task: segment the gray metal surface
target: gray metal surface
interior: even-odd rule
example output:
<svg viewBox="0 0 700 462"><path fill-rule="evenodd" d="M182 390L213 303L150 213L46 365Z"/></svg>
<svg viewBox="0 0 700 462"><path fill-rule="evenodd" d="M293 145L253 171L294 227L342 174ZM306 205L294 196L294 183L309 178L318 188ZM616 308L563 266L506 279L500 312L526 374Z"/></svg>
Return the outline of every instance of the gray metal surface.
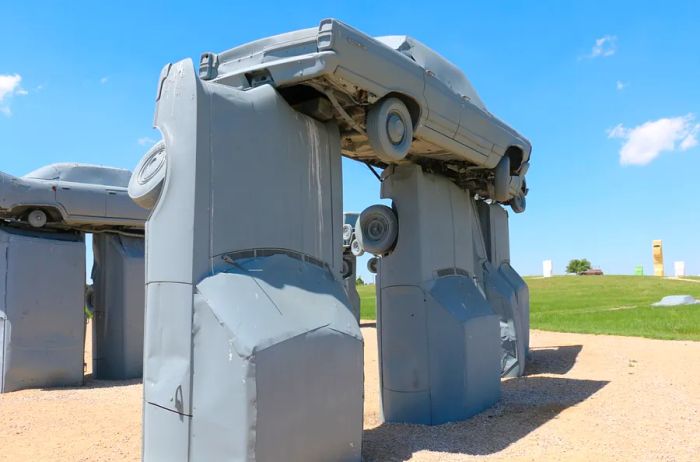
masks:
<svg viewBox="0 0 700 462"><path fill-rule="evenodd" d="M486 299L476 271L479 262L473 248L473 240L481 240L481 236L473 231L476 217L471 197L445 178L425 173L417 166L411 164L388 168L383 174L382 197L392 199L400 224L397 245L390 254L379 259L378 287L378 331L381 392L384 421L435 424L465 419L494 404L500 396L500 348L498 319Z"/></svg>
<svg viewBox="0 0 700 462"><path fill-rule="evenodd" d="M353 315L359 323L360 319L361 309L361 302L359 294L357 290L357 258L348 250L343 253L343 269L348 268L347 274L343 274L343 283L346 294L348 298L350 308Z"/></svg>
<svg viewBox="0 0 700 462"><path fill-rule="evenodd" d="M487 298L500 318L502 351L502 372L505 377L523 376L529 352L529 291L526 283L510 265L508 213L499 204L488 204L479 200L477 207L479 219L478 228L483 236L482 265L483 276Z"/></svg>
<svg viewBox="0 0 700 462"><path fill-rule="evenodd" d="M144 238L116 234L100 233L93 235L93 246L94 262L92 271L93 287L92 305L93 311L93 350L93 377L100 379L111 379L116 380L142 377L145 292L145 279Z"/></svg>
<svg viewBox="0 0 700 462"><path fill-rule="evenodd" d="M146 261L147 299L144 353L144 460L277 460L298 461L359 460L362 431L362 342L359 327L351 313L341 280L342 236L340 138L336 124L322 124L294 111L270 85L243 92L223 85L199 81L189 60L164 67L158 90L156 125L164 136L167 164L165 179L153 188L160 188L159 198L146 225ZM149 189L146 181L138 194Z"/></svg>
<svg viewBox="0 0 700 462"><path fill-rule="evenodd" d="M220 53L206 53L202 55L199 72L202 79L241 89L253 88L262 85L271 85L279 89L296 108L324 121L335 118L341 127L344 155L382 165L394 163L404 157L406 153L393 159L382 154L372 142L372 108L382 104L389 98L397 98L405 103L409 110L414 134L410 148L411 159L425 162L474 192L507 203L517 199L519 204L527 191L524 181L531 150L529 141L489 112L465 75L455 66L437 53L416 40L406 36L371 37L335 19L323 19L317 27L287 33L254 41ZM505 170L503 196L495 190L491 173L503 158L509 161ZM522 211L525 205L515 205L514 210Z"/></svg>
<svg viewBox="0 0 700 462"><path fill-rule="evenodd" d="M0 392L8 392L25 388L65 386L74 386L83 384L83 361L85 322L84 312L85 250L83 234L73 233L55 233L21 230L0 225Z"/></svg>
<svg viewBox="0 0 700 462"><path fill-rule="evenodd" d="M0 217L26 222L28 213L33 210L42 210L47 216L47 227L69 227L87 230L115 227L132 228L143 228L147 211L137 205L128 197L127 186L131 173L127 170L110 167L73 163L63 163L44 166L19 178L0 172Z"/></svg>
<svg viewBox="0 0 700 462"><path fill-rule="evenodd" d="M360 214L352 212L345 212L343 215L343 252L342 273L344 287L349 301L352 313L359 323L361 311L361 303L358 291L356 286L357 278L357 259L351 250L351 244L355 237L355 232L354 227Z"/></svg>

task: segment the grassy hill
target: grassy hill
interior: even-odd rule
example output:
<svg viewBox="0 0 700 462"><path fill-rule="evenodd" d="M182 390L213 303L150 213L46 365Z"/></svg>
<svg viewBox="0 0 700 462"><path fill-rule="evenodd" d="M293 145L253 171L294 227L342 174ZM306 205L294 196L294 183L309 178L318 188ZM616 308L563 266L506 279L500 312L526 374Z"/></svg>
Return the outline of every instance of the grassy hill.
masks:
<svg viewBox="0 0 700 462"><path fill-rule="evenodd" d="M663 339L680 339L700 341L700 305L669 308L654 308L650 305L667 295L688 294L700 299L700 283L663 279L647 276L563 276L545 279L541 278L526 278L531 293L531 327L537 329L570 332L635 336ZM373 285L357 287L362 301L362 319L376 319L376 304Z"/></svg>
<svg viewBox="0 0 700 462"><path fill-rule="evenodd" d="M361 301L361 319L374 320L376 319L376 290L374 284L367 284L369 285L358 286L357 288Z"/></svg>
<svg viewBox="0 0 700 462"><path fill-rule="evenodd" d="M654 308L650 305L667 295L688 294L700 299L700 283L650 277L630 276L589 276L585 277L570 276L549 278L527 278L531 296L531 323L533 328L558 331L636 336L664 339L679 339L700 340L700 305L669 308Z"/></svg>

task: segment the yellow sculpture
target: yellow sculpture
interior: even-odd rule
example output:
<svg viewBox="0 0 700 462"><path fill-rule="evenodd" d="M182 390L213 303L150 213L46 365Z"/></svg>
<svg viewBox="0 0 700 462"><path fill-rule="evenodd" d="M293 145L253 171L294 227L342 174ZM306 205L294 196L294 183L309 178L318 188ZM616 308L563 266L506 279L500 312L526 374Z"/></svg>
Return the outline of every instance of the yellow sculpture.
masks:
<svg viewBox="0 0 700 462"><path fill-rule="evenodd" d="M662 251L662 240L654 240L652 244L653 260L654 272L655 276L664 277L663 249Z"/></svg>

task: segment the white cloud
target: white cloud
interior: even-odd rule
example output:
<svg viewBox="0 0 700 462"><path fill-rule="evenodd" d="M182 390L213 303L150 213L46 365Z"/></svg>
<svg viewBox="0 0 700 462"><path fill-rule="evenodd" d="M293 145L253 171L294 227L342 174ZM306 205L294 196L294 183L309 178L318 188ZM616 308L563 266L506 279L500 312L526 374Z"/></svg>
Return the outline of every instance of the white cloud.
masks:
<svg viewBox="0 0 700 462"><path fill-rule="evenodd" d="M23 96L29 93L20 86L22 78L19 74L7 75L0 74L0 111L7 116L11 116L11 112L9 104L9 100L15 95Z"/></svg>
<svg viewBox="0 0 700 462"><path fill-rule="evenodd" d="M679 147L683 151L690 149L698 145L698 135L700 132L700 124L696 124L689 132L684 138L681 142Z"/></svg>
<svg viewBox="0 0 700 462"><path fill-rule="evenodd" d="M142 137L137 140L138 144L142 146L149 146L154 144L158 141L149 137Z"/></svg>
<svg viewBox="0 0 700 462"><path fill-rule="evenodd" d="M589 58L606 57L614 55L617 50L617 37L613 35L606 35L595 40L595 43L591 50L590 54L586 56Z"/></svg>
<svg viewBox="0 0 700 462"><path fill-rule="evenodd" d="M617 80L616 83L616 88L618 91L622 91L623 90L628 86L628 83L622 82L624 81Z"/></svg>
<svg viewBox="0 0 700 462"><path fill-rule="evenodd" d="M99 81L100 83L101 84L105 84L109 81L109 77L107 76L102 77Z"/></svg>
<svg viewBox="0 0 700 462"><path fill-rule="evenodd" d="M694 114L670 118L664 118L646 122L633 128L625 128L621 123L608 130L608 138L617 138L626 140L619 153L621 165L647 165L663 152L684 151L697 146L698 142L697 138L700 133L700 124L696 123Z"/></svg>
<svg viewBox="0 0 700 462"><path fill-rule="evenodd" d="M624 128L622 124L619 124L614 127L613 128L608 130L608 138L624 138L626 137L629 130Z"/></svg>
<svg viewBox="0 0 700 462"><path fill-rule="evenodd" d="M18 73L13 75L0 75L0 102L3 102L5 98L9 95L13 94L18 89L22 78Z"/></svg>

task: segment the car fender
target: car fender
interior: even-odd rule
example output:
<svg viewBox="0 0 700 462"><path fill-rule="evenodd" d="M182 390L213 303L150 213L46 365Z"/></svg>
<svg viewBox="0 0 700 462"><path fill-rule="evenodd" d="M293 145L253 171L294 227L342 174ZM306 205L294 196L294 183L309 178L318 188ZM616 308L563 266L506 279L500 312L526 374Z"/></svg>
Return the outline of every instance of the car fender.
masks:
<svg viewBox="0 0 700 462"><path fill-rule="evenodd" d="M7 215L15 218L29 210L36 209L49 210L58 212L61 221L68 222L68 216L67 212L63 206L56 202L28 202L26 203L15 203L8 210Z"/></svg>
<svg viewBox="0 0 700 462"><path fill-rule="evenodd" d="M35 207L39 206L56 208L55 182L51 181L31 180L16 177L9 175L3 174L0 186L0 208L11 211L28 207Z"/></svg>

